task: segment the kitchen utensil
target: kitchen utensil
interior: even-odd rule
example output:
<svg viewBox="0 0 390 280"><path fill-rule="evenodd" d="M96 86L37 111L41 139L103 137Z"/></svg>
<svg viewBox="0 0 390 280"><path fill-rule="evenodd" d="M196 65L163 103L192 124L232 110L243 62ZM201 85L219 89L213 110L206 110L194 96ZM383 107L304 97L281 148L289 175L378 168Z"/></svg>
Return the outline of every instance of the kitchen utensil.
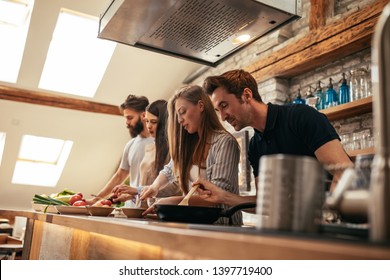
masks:
<svg viewBox="0 0 390 280"><path fill-rule="evenodd" d="M201 224L211 224L218 220L221 217L229 217L229 224L232 224L231 218L234 213L240 210L245 209L257 207L255 203L244 203L225 209L218 207L212 207L190 206L177 205L155 204L154 208L159 220L163 221L172 222L188 223Z"/></svg>
<svg viewBox="0 0 390 280"><path fill-rule="evenodd" d="M141 206L141 202L140 195L138 194L136 195L135 208L140 208Z"/></svg>
<svg viewBox="0 0 390 280"><path fill-rule="evenodd" d="M126 208L122 207L121 209L124 214L129 218L141 218L143 217L142 214L145 210L146 212L146 208Z"/></svg>
<svg viewBox="0 0 390 280"><path fill-rule="evenodd" d="M89 213L86 207L84 206L63 206L57 205L55 207L60 214L64 214L79 215L89 215Z"/></svg>
<svg viewBox="0 0 390 280"><path fill-rule="evenodd" d="M108 207L90 206L88 205L84 207L86 207L88 211L91 216L108 216L113 212L114 208L112 207Z"/></svg>
<svg viewBox="0 0 390 280"><path fill-rule="evenodd" d="M324 185L323 181L325 173L322 167L316 159L305 156L299 156L276 154L261 157L259 167L259 179L258 183L259 189L257 200L257 209L258 219L256 225L257 229L267 229L292 231L313 232L318 231L318 226L316 222L321 220L321 215L322 201L324 194Z"/></svg>
<svg viewBox="0 0 390 280"><path fill-rule="evenodd" d="M197 189L199 186L199 184L195 184L197 185L193 185L189 192L187 194L178 205L187 206L189 205L189 200L190 198Z"/></svg>

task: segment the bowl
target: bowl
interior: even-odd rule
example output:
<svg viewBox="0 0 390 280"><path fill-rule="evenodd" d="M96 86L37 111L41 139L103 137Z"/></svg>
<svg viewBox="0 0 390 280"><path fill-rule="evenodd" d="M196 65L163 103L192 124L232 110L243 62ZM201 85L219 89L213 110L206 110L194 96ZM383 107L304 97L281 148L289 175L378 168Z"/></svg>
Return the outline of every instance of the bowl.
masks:
<svg viewBox="0 0 390 280"><path fill-rule="evenodd" d="M57 205L55 207L60 214L69 215L89 215L89 213L86 207L87 206L73 206Z"/></svg>
<svg viewBox="0 0 390 280"><path fill-rule="evenodd" d="M142 214L146 209L147 208L121 208L122 212L129 218L141 218L143 217Z"/></svg>
<svg viewBox="0 0 390 280"><path fill-rule="evenodd" d="M90 215L95 216L108 216L113 212L114 208L112 207L108 207L90 206L86 206L87 209L90 214Z"/></svg>
<svg viewBox="0 0 390 280"><path fill-rule="evenodd" d="M52 213L57 214L58 212L54 205L49 205L39 204L32 202L32 209L37 212L39 212ZM46 208L46 212L45 210Z"/></svg>

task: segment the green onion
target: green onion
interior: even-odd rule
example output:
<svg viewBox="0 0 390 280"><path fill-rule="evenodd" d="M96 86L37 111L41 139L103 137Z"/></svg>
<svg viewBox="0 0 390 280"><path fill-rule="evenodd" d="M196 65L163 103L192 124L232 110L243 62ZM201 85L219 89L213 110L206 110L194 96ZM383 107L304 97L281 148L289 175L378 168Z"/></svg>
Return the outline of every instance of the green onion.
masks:
<svg viewBox="0 0 390 280"><path fill-rule="evenodd" d="M53 205L64 205L69 206L70 204L66 202L56 199L49 197L45 197L35 194L33 198L33 202L38 203L36 204Z"/></svg>

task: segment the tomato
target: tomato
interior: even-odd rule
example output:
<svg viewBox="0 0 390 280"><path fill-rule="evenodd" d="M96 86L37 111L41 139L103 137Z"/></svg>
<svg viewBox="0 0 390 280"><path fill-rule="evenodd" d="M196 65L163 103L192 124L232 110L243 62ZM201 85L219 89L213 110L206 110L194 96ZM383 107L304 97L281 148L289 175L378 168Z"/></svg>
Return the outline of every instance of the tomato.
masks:
<svg viewBox="0 0 390 280"><path fill-rule="evenodd" d="M72 205L73 206L85 206L88 204L86 202L82 200L77 200L79 201L75 201Z"/></svg>
<svg viewBox="0 0 390 280"><path fill-rule="evenodd" d="M83 194L80 192L76 194L80 196L82 197L80 198L83 198Z"/></svg>
<svg viewBox="0 0 390 280"><path fill-rule="evenodd" d="M72 196L69 201L69 204L72 205L77 201L78 201L82 200L82 196L81 196L77 194L76 194Z"/></svg>
<svg viewBox="0 0 390 280"><path fill-rule="evenodd" d="M111 201L107 199L104 199L99 202L103 205L111 206L112 204L112 202Z"/></svg>

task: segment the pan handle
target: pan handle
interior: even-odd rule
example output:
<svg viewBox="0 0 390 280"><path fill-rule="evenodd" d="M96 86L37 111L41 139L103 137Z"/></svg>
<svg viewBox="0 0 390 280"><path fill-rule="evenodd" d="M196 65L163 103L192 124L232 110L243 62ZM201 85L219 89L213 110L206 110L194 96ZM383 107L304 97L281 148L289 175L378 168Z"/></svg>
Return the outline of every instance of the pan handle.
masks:
<svg viewBox="0 0 390 280"><path fill-rule="evenodd" d="M253 203L243 203L233 206L222 211L220 215L222 217L228 217L229 219L229 225L232 225L232 215L236 212L243 209L254 208L256 207L256 203L252 202Z"/></svg>

